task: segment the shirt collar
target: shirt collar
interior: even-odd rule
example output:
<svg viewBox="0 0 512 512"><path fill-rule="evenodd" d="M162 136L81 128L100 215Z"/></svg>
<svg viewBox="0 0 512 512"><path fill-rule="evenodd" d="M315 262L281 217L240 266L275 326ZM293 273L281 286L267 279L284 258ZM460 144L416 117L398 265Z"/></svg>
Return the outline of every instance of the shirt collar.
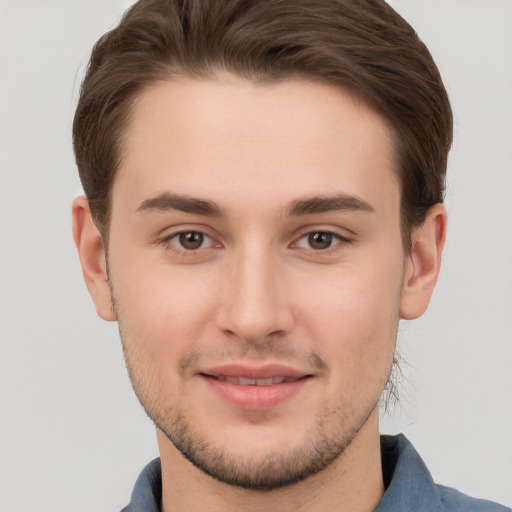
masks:
<svg viewBox="0 0 512 512"><path fill-rule="evenodd" d="M429 512L442 509L438 489L434 482L430 473L420 456L406 437L401 434L396 436L381 435L381 449L383 474L386 490L384 495L375 512L409 512L413 510L417 512Z"/></svg>
<svg viewBox="0 0 512 512"><path fill-rule="evenodd" d="M161 512L160 505L162 494L162 487L161 466L160 459L156 458L146 465L136 481L131 497L130 504L120 512Z"/></svg>

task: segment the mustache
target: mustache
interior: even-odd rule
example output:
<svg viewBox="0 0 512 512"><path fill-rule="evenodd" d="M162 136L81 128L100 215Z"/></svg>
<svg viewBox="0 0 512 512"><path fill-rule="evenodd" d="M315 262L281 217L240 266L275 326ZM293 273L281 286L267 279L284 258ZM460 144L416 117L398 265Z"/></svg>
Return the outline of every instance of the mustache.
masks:
<svg viewBox="0 0 512 512"><path fill-rule="evenodd" d="M328 369L327 361L316 351L301 352L290 345L274 341L251 343L242 342L231 347L199 348L186 356L180 361L179 369L180 375L190 373L201 367L228 363L234 361L257 365L264 363L277 363L314 370L315 373L326 373Z"/></svg>

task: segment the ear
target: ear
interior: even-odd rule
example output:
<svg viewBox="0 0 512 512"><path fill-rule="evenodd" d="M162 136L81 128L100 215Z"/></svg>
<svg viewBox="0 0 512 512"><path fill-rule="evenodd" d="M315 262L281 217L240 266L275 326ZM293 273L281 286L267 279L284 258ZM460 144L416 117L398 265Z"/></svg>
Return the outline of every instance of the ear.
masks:
<svg viewBox="0 0 512 512"><path fill-rule="evenodd" d="M105 252L102 239L99 231L93 221L88 202L85 196L80 196L74 200L72 208L72 226L74 239L78 252L85 282L89 292L95 304L98 315L105 320L110 321L116 321L116 316L111 300L111 294L107 276Z"/></svg>
<svg viewBox="0 0 512 512"><path fill-rule="evenodd" d="M447 221L447 215L445 207L441 204L436 204L429 211L423 224L414 230L412 234L412 249L406 260L404 280L400 305L400 318L409 320L421 316L427 308L439 275L442 253L446 237Z"/></svg>

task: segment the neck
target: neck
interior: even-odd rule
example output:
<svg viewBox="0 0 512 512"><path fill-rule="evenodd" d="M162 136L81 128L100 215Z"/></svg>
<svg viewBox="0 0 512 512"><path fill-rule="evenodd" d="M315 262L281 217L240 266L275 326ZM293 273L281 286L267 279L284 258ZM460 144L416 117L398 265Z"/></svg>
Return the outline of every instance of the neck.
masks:
<svg viewBox="0 0 512 512"><path fill-rule="evenodd" d="M242 510L249 512L265 512L270 509L286 512L325 512L334 511L369 512L375 510L384 493L378 424L378 410L375 409L366 423L340 457L323 470L299 483L291 486L267 492L246 490L220 482L203 473L184 458L162 432L158 431L158 438L162 468L162 511L231 512Z"/></svg>

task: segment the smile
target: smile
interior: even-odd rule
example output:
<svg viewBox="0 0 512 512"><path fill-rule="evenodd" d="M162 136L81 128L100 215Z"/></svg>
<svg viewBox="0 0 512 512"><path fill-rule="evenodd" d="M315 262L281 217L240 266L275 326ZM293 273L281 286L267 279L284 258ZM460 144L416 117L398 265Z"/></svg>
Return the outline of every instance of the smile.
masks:
<svg viewBox="0 0 512 512"><path fill-rule="evenodd" d="M296 378L292 378L281 376L257 379L241 377L233 376L224 376L221 375L217 376L210 376L218 380L227 382L243 386L269 386L297 380Z"/></svg>
<svg viewBox="0 0 512 512"><path fill-rule="evenodd" d="M287 402L300 393L302 389L314 380L314 375L310 373L284 365L273 364L254 367L237 364L228 364L207 369L203 369L199 374L202 380L213 393L225 403L236 409L259 411L268 410Z"/></svg>

